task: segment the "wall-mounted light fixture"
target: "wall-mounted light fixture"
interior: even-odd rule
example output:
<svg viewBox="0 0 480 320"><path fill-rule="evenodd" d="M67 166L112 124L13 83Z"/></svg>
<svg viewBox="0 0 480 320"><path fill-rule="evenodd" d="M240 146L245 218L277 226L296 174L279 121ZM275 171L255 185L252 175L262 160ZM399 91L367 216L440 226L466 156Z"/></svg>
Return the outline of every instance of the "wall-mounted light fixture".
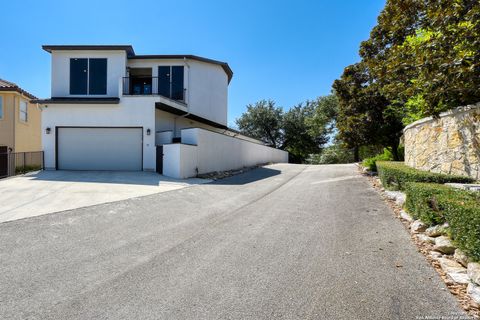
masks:
<svg viewBox="0 0 480 320"><path fill-rule="evenodd" d="M51 128L49 127L48 127L45 129L45 133L48 134L52 133L51 132Z"/></svg>
<svg viewBox="0 0 480 320"><path fill-rule="evenodd" d="M146 135L148 135L148 137L151 133L151 129L148 128L146 131Z"/></svg>

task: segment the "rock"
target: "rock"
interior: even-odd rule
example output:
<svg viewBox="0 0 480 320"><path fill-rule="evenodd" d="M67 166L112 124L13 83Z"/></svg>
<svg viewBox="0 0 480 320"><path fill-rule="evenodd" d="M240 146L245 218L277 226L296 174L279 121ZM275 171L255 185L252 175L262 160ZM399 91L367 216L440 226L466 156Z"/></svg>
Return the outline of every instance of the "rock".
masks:
<svg viewBox="0 0 480 320"><path fill-rule="evenodd" d="M406 200L406 194L401 192L399 192L396 197L395 201L398 206L403 207L404 204Z"/></svg>
<svg viewBox="0 0 480 320"><path fill-rule="evenodd" d="M454 253L454 256L455 260L465 267L467 267L468 263L471 262L469 258L468 258L464 252L459 249L456 249Z"/></svg>
<svg viewBox="0 0 480 320"><path fill-rule="evenodd" d="M424 224L424 223L419 220L415 220L411 225L411 231L415 233L417 233L425 231L427 229L427 225Z"/></svg>
<svg viewBox="0 0 480 320"><path fill-rule="evenodd" d="M402 197L402 195L405 196L405 194L399 191L394 191L386 190L385 193L385 195L388 199L396 201L395 200L398 198Z"/></svg>
<svg viewBox="0 0 480 320"><path fill-rule="evenodd" d="M467 266L467 273L470 278L475 284L480 285L480 263L473 262L469 262Z"/></svg>
<svg viewBox="0 0 480 320"><path fill-rule="evenodd" d="M433 244L435 243L435 239L424 234L420 234L419 233L418 238L420 241L428 243Z"/></svg>
<svg viewBox="0 0 480 320"><path fill-rule="evenodd" d="M469 283L467 287L467 292L475 302L480 304L480 286L477 285L473 283Z"/></svg>
<svg viewBox="0 0 480 320"><path fill-rule="evenodd" d="M400 212L400 217L404 220L408 221L409 222L413 222L414 219L406 212L407 211L402 210Z"/></svg>
<svg viewBox="0 0 480 320"><path fill-rule="evenodd" d="M437 251L430 251L430 255L432 259L437 260L438 260L438 259L443 257L443 254Z"/></svg>
<svg viewBox="0 0 480 320"><path fill-rule="evenodd" d="M456 248L454 247L449 238L448 238L444 236L440 236L440 237L435 238L435 243L434 250L441 252L445 254L453 254Z"/></svg>
<svg viewBox="0 0 480 320"><path fill-rule="evenodd" d="M437 237L443 235L445 231L445 227L441 225L436 225L431 227L430 227L425 230L425 234L428 236L433 237Z"/></svg>
<svg viewBox="0 0 480 320"><path fill-rule="evenodd" d="M467 274L467 269L462 266L462 265L455 261L447 258L438 258L437 261L439 262L442 269L453 281L459 283L466 284L470 282L470 280Z"/></svg>

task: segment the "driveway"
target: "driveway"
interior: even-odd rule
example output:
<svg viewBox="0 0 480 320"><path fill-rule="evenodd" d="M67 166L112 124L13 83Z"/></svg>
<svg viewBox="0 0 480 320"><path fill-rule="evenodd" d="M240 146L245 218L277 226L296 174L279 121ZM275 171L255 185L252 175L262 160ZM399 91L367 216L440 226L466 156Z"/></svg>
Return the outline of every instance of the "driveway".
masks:
<svg viewBox="0 0 480 320"><path fill-rule="evenodd" d="M159 194L0 224L0 318L5 319L355 319L458 319L464 315L438 275L411 242L408 232L364 177L360 176L353 165L307 166L282 164L270 166L211 183Z"/></svg>
<svg viewBox="0 0 480 320"><path fill-rule="evenodd" d="M176 180L151 172L117 172L95 171L41 171L41 172L0 180L0 222L9 221L88 206L116 201L179 189L196 184L209 182L209 180L196 179Z"/></svg>

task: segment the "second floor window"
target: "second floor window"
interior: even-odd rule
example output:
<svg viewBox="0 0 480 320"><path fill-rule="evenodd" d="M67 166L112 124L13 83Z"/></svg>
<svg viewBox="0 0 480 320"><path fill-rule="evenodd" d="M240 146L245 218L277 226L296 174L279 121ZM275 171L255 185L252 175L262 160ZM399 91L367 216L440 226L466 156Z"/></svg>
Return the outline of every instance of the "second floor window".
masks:
<svg viewBox="0 0 480 320"><path fill-rule="evenodd" d="M75 95L103 95L107 93L107 58L70 58L70 94Z"/></svg>
<svg viewBox="0 0 480 320"><path fill-rule="evenodd" d="M28 104L26 101L22 100L20 102L19 116L21 121L26 122L28 121Z"/></svg>
<svg viewBox="0 0 480 320"><path fill-rule="evenodd" d="M3 98L4 97L0 96L0 120L4 118L4 113L3 102Z"/></svg>

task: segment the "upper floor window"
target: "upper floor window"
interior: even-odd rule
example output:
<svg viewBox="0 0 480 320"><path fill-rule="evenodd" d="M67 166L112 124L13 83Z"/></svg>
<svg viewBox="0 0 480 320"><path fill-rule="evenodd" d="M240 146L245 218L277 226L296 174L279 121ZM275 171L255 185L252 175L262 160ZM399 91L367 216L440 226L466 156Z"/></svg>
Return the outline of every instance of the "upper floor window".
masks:
<svg viewBox="0 0 480 320"><path fill-rule="evenodd" d="M70 58L70 94L75 95L103 95L107 93L107 58Z"/></svg>
<svg viewBox="0 0 480 320"><path fill-rule="evenodd" d="M3 96L0 96L0 119L3 119L4 117L3 99Z"/></svg>
<svg viewBox="0 0 480 320"><path fill-rule="evenodd" d="M176 100L184 100L184 66L158 66L158 92L159 94L170 98Z"/></svg>
<svg viewBox="0 0 480 320"><path fill-rule="evenodd" d="M22 100L20 102L19 116L21 121L26 122L28 121L28 104L26 101Z"/></svg>

